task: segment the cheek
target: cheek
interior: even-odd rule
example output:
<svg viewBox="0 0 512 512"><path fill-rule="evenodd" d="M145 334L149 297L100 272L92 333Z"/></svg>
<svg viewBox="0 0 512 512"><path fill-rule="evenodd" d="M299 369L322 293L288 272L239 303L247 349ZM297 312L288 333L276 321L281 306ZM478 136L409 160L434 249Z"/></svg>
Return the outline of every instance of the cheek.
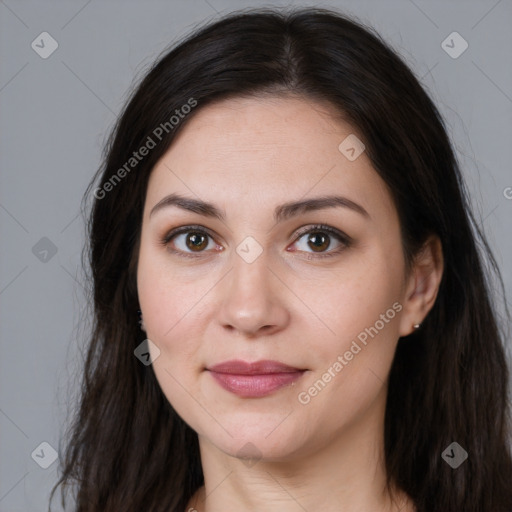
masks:
<svg viewBox="0 0 512 512"><path fill-rule="evenodd" d="M192 321L200 308L201 280L195 283L183 279L183 275L176 272L161 255L146 247L140 250L137 278L139 301L144 318L147 338L157 345L160 353L152 365L156 378L164 395L181 417L197 423L196 417L199 413L194 407L190 397L198 394L197 384L199 357L198 353L201 338L197 322Z"/></svg>
<svg viewBox="0 0 512 512"><path fill-rule="evenodd" d="M357 339L364 343L366 334L369 330L374 333L373 326L382 334L397 330L397 319L401 305L396 303L401 299L400 292L401 283L395 269L391 268L386 260L377 257L361 259L360 263L350 266L344 271L334 272L327 287L310 291L308 295L318 314L325 322L331 330L331 335L327 339L337 340L338 349L348 346L352 340Z"/></svg>
<svg viewBox="0 0 512 512"><path fill-rule="evenodd" d="M206 293L207 287L200 275L201 271L185 273L178 265L171 265L171 261L164 249L152 247L150 240L145 240L140 249L137 276L138 296L148 335L150 334L157 340L167 345L176 337L176 333L187 320L189 314L194 314L195 309L200 306L201 295Z"/></svg>
<svg viewBox="0 0 512 512"><path fill-rule="evenodd" d="M346 270L334 272L330 284L323 287L323 292L318 288L311 288L308 295L311 305L329 328L325 335L316 343L313 357L315 370L300 391L306 392L307 396L302 396L303 400L315 401L318 408L342 405L340 414L344 414L349 410L361 409L376 397L386 380L393 359L398 337L399 317L402 309L400 291L401 284L399 258L395 259L396 266L391 266L389 258L376 251L354 261Z"/></svg>
<svg viewBox="0 0 512 512"><path fill-rule="evenodd" d="M398 319L401 308L395 276L387 271L387 266L374 260L372 265L362 269L353 268L345 274L338 273L335 277L336 286L332 285L322 302L319 294L310 298L319 305L319 315L333 332L327 334L314 345L314 370L296 393L296 399L304 408L304 412L309 418L322 418L323 428L335 432L358 420L381 393L385 393L385 384L394 355L398 334Z"/></svg>

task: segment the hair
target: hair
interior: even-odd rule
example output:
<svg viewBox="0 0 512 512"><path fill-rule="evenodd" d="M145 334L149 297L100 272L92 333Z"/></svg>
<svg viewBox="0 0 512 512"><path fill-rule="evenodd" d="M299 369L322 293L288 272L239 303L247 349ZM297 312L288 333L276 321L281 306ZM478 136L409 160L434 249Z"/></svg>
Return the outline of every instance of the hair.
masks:
<svg viewBox="0 0 512 512"><path fill-rule="evenodd" d="M61 501L65 506L64 487L73 487L77 512L116 511L183 512L191 495L204 483L197 435L176 413L161 390L151 366L142 365L133 351L145 339L139 328L136 276L143 210L149 174L182 129L200 109L213 102L238 97L293 96L330 105L333 116L342 116L358 132L374 169L387 184L398 213L407 272L430 234L440 237L445 267L436 300L419 331L399 340L390 372L384 427L384 449L388 488L395 484L409 495L419 512L504 512L512 510L509 380L504 341L491 291L491 270L504 288L498 266L472 212L461 172L440 113L408 66L374 29L337 12L316 7L291 10L261 9L236 12L197 28L186 39L160 55L131 94L105 145L103 161L85 192L84 202L99 180L87 225L88 242L82 255L84 266L90 265L94 314L84 367L80 403L67 435L65 455L60 462L62 474L49 499L62 484ZM470 456L455 470L442 459L442 452L455 440ZM129 170L126 163L150 137L157 144ZM190 113L169 124L177 110ZM196 102L195 109L181 109Z"/></svg>

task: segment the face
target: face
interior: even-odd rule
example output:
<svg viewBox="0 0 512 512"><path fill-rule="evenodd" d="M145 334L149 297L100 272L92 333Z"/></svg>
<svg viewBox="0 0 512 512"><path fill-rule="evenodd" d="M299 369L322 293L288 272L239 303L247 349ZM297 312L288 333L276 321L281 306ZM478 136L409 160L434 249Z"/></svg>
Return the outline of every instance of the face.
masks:
<svg viewBox="0 0 512 512"><path fill-rule="evenodd" d="M359 156L340 143L357 132L348 124L329 117L328 106L298 98L227 99L199 110L151 172L145 201L137 275L139 299L148 338L160 352L153 351L153 370L164 394L180 416L202 439L231 456L243 449L270 460L281 460L310 453L354 430L385 397L385 383L401 331L406 282L398 216L387 187L372 166L364 151ZM268 361L251 369L246 365L227 364L215 371L214 366L235 360L248 363ZM190 202L164 201L171 193ZM335 196L339 199L315 203L315 199ZM289 206L310 199L309 207Z"/></svg>

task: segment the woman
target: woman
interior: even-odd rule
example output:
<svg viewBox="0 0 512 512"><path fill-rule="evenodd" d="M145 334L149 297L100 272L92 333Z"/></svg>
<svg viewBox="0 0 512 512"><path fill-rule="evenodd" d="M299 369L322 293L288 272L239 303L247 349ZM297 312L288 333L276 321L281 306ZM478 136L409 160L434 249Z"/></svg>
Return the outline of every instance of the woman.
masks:
<svg viewBox="0 0 512 512"><path fill-rule="evenodd" d="M266 10L233 14L200 29L159 59L132 95L110 139L103 164L85 197L95 196L90 219L90 261L94 291L95 325L88 350L81 406L72 427L60 484L76 484L77 511L151 511L280 510L460 512L512 510L510 435L506 358L477 242L481 243L499 277L499 271L469 209L461 174L439 112L403 61L370 29L334 12L305 8L290 13Z"/></svg>

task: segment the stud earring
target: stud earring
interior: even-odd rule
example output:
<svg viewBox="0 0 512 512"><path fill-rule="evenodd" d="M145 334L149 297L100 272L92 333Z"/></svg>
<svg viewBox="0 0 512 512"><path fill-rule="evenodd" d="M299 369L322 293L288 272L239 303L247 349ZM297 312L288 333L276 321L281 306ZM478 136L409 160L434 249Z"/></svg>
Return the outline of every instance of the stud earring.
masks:
<svg viewBox="0 0 512 512"><path fill-rule="evenodd" d="M138 323L142 331L146 331L146 330L142 316L142 312L139 308L137 311L138 313L139 319Z"/></svg>
<svg viewBox="0 0 512 512"><path fill-rule="evenodd" d="M416 330L420 328L421 326L421 324L419 323L417 323L413 325L413 328Z"/></svg>

